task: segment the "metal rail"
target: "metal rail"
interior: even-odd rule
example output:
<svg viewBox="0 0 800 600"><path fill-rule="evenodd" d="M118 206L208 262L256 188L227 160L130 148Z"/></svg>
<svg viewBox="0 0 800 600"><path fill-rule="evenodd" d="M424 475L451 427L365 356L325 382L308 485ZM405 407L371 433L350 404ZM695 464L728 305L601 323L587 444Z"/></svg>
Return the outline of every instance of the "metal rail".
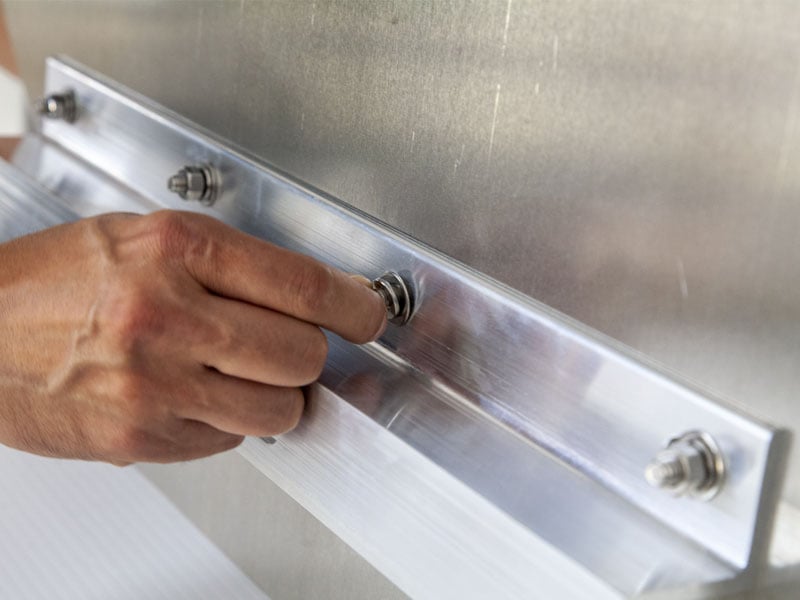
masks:
<svg viewBox="0 0 800 600"><path fill-rule="evenodd" d="M466 590L542 591L543 582L563 592L578 581L587 594L624 593L744 577L766 563L770 533L783 475L789 436L665 372L607 338L478 273L265 164L150 101L64 58L48 61L46 90L53 93L74 92L75 120L43 119L40 135L27 138L15 162L83 216L104 210L164 207L204 211L246 231L350 271L376 277L386 271L397 271L413 289L416 307L407 325L390 327L379 343L359 348L331 338L331 355L302 427L271 444L250 439L241 452L407 591L452 589L452 570L457 564ZM646 483L645 468L668 442L692 430L711 437L720 454L701 464L686 458L684 483L703 480L702 464L724 467L711 500L675 496ZM185 166L214 179L213 202L187 204L167 188L167 180ZM179 191L207 200L212 197L201 180L185 181ZM502 553L501 565L488 559L494 551ZM556 577L548 574L557 562L561 571Z"/></svg>

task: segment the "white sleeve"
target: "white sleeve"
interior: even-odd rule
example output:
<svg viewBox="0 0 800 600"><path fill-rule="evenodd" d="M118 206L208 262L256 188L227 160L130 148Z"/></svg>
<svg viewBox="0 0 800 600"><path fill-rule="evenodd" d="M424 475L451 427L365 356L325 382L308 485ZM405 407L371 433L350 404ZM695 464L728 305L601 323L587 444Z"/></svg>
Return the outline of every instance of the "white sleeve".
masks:
<svg viewBox="0 0 800 600"><path fill-rule="evenodd" d="M23 84L21 80L0 66L0 137L16 137L21 135L25 132L26 126L25 110L27 103L27 95Z"/></svg>

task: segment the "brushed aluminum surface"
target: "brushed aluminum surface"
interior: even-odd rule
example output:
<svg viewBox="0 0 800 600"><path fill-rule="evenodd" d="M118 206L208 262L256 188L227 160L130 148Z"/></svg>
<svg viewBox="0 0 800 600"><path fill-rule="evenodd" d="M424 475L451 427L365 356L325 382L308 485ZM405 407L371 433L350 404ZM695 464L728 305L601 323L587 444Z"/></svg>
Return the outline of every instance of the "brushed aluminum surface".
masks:
<svg viewBox="0 0 800 600"><path fill-rule="evenodd" d="M89 1L62 3L34 0L4 2L21 69L33 96L41 91L45 56L63 51L244 147L264 159L495 278L611 336L776 421L800 428L797 394L800 357L800 252L795 237L800 217L800 4L784 0L692 2L493 0L386 1L318 0L217 2ZM788 497L800 504L800 467L789 470Z"/></svg>
<svg viewBox="0 0 800 600"><path fill-rule="evenodd" d="M797 394L800 357L800 263L795 224L800 221L800 111L800 4L783 0L621 2L578 0L467 0L359 2L338 0L156 2L138 0L53 2L41 0L4 0L21 67L32 96L42 89L45 56L63 51L232 140L275 165L658 360L794 431L800 428ZM253 486L215 491L212 474L174 470L184 485L224 495L256 496ZM228 515L228 526L215 529L232 546L249 535L256 521ZM800 504L800 445L796 444L786 497ZM269 506L275 497L263 491L260 502ZM287 537L296 524L287 522L282 533ZM184 506L203 503L186 495Z"/></svg>
<svg viewBox="0 0 800 600"><path fill-rule="evenodd" d="M80 218L78 213L52 200L52 195L48 190L29 178L20 177L18 171L0 158L0 180L3 184L0 188L0 241L4 241L39 230L46 227L56 225Z"/></svg>
<svg viewBox="0 0 800 600"><path fill-rule="evenodd" d="M553 515L537 511L536 518L553 530L543 535L517 522L491 499L486 499L417 451L391 430L403 422L394 415L384 424L379 414L372 418L319 384L312 388L303 426L291 436L265 442L254 437L239 451L412 597L526 597L542 592L579 598L617 598L622 593L643 590L666 570L671 585L735 579L736 572L668 531L663 541L650 523L629 515L626 503L607 495L616 508L607 507L598 523L607 537L627 527L638 542L648 542L648 560L643 561L637 545L628 544L622 554L642 561L640 569L604 569L596 546L582 547L585 534L598 528L589 521L570 520L569 547L564 547L565 527L553 525ZM114 208L114 198L97 193L110 187L103 175L72 168L81 161L35 136L28 136L14 160L55 187L61 195L51 193L23 173L0 160L0 241ZM326 385L336 386L369 414L384 401L379 396L358 394L355 387L362 376L393 384L395 394L385 399L390 409L409 404L408 384L396 386L398 378L408 379L392 365L366 364L341 340L333 340L332 356L338 365L335 375L326 375ZM562 476L576 477L543 455L539 457L556 470L549 478L560 481L557 494L583 505L590 495L605 493L597 485L578 475L578 490L566 486ZM503 452L504 435L482 442L512 464L519 464L518 457ZM414 398L436 412L440 401L419 383ZM463 430L457 414L450 411L445 421L450 429ZM466 429L486 436L492 424L483 423ZM564 502L547 502L548 493L537 493L540 502L563 508ZM540 484L545 474L528 461L525 468L537 473ZM348 358L359 365L355 374L348 367ZM688 554L692 568L679 567ZM72 207L72 193L82 194ZM527 456L533 449L523 444L522 450ZM590 488L576 495L581 483Z"/></svg>
<svg viewBox="0 0 800 600"><path fill-rule="evenodd" d="M348 270L374 275L388 267L409 273L418 292L419 312L404 329L390 330L382 342L403 372L415 373L452 403L481 415L481 427L502 427L511 435L545 450L740 568L764 558L785 441L773 430L680 384L569 320L407 239L272 170L266 170L242 154L219 147L209 133L196 129L132 93L110 85L95 74L90 76L61 61L50 61L47 89L74 88L85 114L74 126L52 121L42 123L44 135L157 205L183 207L163 186L175 166L197 161L213 164L221 175L219 198L211 212L244 229L317 256ZM712 432L729 458L730 481L718 498L709 503L677 503L646 486L641 471L661 443L678 432L698 427ZM483 470L484 476L470 482L485 496L496 492L497 480L490 476L492 467L471 442L472 431L444 427L440 440L416 442L427 454L440 462L466 452L467 462L454 469L461 480ZM429 416L395 432L407 441L424 431ZM44 180L48 162L28 159L28 169ZM493 499L518 518L525 511L501 495ZM379 396L371 401L393 407L398 400ZM70 191L69 172L64 170L62 188ZM348 355L345 347L332 357Z"/></svg>
<svg viewBox="0 0 800 600"><path fill-rule="evenodd" d="M269 445L253 438L241 452L413 597L515 597L539 594L593 598L654 592L664 597L694 598L753 586L752 571L742 577L694 545L631 508L625 500L604 490L598 483L570 469L462 403L456 402L445 389L404 370L392 353L375 345L365 350L335 340L321 386L315 387L301 428ZM75 172L83 186L61 185L62 196L52 196L17 171L0 164L0 182L5 191L4 205L17 211L4 211L6 234L57 224L72 202L69 192L109 189L102 175L73 169L76 159L55 148L43 153L43 139L30 137L17 159L23 162L46 156L48 175L59 172L74 184ZM84 215L110 210L107 196L87 194L106 203L80 203ZM182 473L154 473L168 489L176 484L162 477L181 480ZM470 444L455 449L445 433L455 433ZM491 475L474 468L475 464L492 464ZM283 597L296 597L282 582ZM26 215L25 205L33 200L35 210ZM242 548L231 549L241 558ZM791 544L791 534L782 541Z"/></svg>

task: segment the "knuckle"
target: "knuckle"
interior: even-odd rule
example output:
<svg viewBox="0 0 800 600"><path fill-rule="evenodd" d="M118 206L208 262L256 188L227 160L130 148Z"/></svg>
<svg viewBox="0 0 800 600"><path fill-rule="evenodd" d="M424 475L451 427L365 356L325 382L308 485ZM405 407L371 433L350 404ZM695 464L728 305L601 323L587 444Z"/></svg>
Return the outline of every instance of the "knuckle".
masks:
<svg viewBox="0 0 800 600"><path fill-rule="evenodd" d="M145 217L150 219L150 234L158 256L165 259L181 260L188 265L191 261L214 261L220 253L221 248L219 236L214 234L214 226L219 223L209 216L177 211L160 211Z"/></svg>
<svg viewBox="0 0 800 600"><path fill-rule="evenodd" d="M157 255L164 257L175 257L180 255L187 240L191 238L189 231L191 215L177 211L159 211L146 216L150 242L155 248Z"/></svg>
<svg viewBox="0 0 800 600"><path fill-rule="evenodd" d="M333 291L334 281L334 274L329 268L321 264L312 263L298 270L290 284L289 291L292 295L297 311L300 315L315 315L322 311L329 303L329 298Z"/></svg>
<svg viewBox="0 0 800 600"><path fill-rule="evenodd" d="M202 263L217 264L221 264L221 243L219 239L212 235L197 230L190 236L184 236L182 243L182 256L185 264L197 264Z"/></svg>

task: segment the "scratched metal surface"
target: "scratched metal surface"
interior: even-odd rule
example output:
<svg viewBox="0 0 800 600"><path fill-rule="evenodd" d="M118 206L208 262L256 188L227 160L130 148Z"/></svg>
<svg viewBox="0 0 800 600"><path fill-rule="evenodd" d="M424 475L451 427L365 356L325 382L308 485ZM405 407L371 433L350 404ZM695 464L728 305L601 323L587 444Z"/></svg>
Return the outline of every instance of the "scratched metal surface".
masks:
<svg viewBox="0 0 800 600"><path fill-rule="evenodd" d="M593 599L610 591L606 588L590 590L598 580L587 580L584 564L619 591L658 587L668 590L680 582L728 580L731 572L700 549L649 524L618 497L615 501L589 480L536 452L519 438L482 420L477 411L456 409L441 385L432 389L425 378L403 376L385 350L365 350L337 342L332 344L331 359L300 428L269 446L254 438L242 451L254 464L384 572L414 597L530 597L532 593L588 594ZM25 192L12 173L10 207L23 209L33 197L35 208L70 206L84 215L107 211L120 204L113 184L85 167L76 169L75 158L33 134L22 143L13 160L36 172L36 179L59 193L60 199L40 199L41 188L30 184ZM84 145L86 160L116 156L126 147L132 162L136 155L123 123L144 137L154 134L133 115L117 114L117 123L108 123L110 105L75 89L88 111L75 126L51 123L44 129L77 155L84 154L69 136L79 127L86 134L114 131L113 144ZM237 539L232 555L269 573L286 560L296 567L286 573L295 597L309 597L308 581L324 584L324 567L314 561L313 578L297 579L297 562L280 542L280 557L248 554L253 545ZM194 465L216 489L228 489L231 497L256 502L254 510L245 511L249 533L262 537L263 525L279 521L274 501L258 510L260 498L249 485L223 483L206 460ZM148 471L165 488L214 500L199 490L198 479L185 486L186 468L176 482L172 471ZM176 145L165 139L152 168L159 172L174 160L160 153ZM493 508L460 484L452 475L483 493L491 482ZM242 175L222 166L242 196L248 188ZM38 226L60 221L30 215L29 221ZM211 522L226 527L226 515L214 510ZM62 89L65 83L55 81L52 63L48 89ZM161 197L163 180L158 176L149 189ZM452 444L466 434L470 442L454 453ZM520 526L523 521L543 536L531 538ZM492 464L494 475L487 483L484 469L473 466ZM21 220L14 213L9 217L10 235ZM183 503L188 514L196 514L198 502ZM277 550L274 536L266 536L266 550ZM120 174L120 169L104 162L100 170ZM291 538L299 534L296 528L279 528ZM312 242L316 236L297 233L300 240ZM286 204L306 205L302 195ZM702 589L699 597L713 596L713 590ZM368 593L362 582L354 583L360 593ZM313 544L317 553L321 536L315 534ZM611 555L604 540L614 539ZM782 560L794 564L791 550ZM426 300L415 319L422 319ZM249 526L261 515L260 527ZM130 186L146 183L124 179ZM453 556L453 546L465 551ZM285 231L278 217L274 226ZM446 468L441 470L423 456ZM454 585L452 573L460 573Z"/></svg>
<svg viewBox="0 0 800 600"><path fill-rule="evenodd" d="M249 149L278 166L512 286L652 356L728 396L743 400L776 422L800 424L795 402L800 356L800 250L795 240L800 184L800 4L776 0L764 2L643 3L602 1L346 2L342 1L57 3L5 1L23 73L34 93L41 88L45 54L62 51ZM800 502L800 476L789 482L789 496Z"/></svg>
<svg viewBox="0 0 800 600"><path fill-rule="evenodd" d="M783 444L779 432L730 411L610 347L593 334L415 244L409 244L400 237L275 174L258 168L244 157L226 152L201 132L143 98L74 63L48 59L47 92L72 88L81 113L75 124L49 120L41 123L41 139L31 135L20 146L13 162L55 190L76 210L90 198L110 198L109 183L97 187L90 173L81 174L68 157L79 156L87 163L82 168L109 173L118 186L150 201L146 204L185 209L187 204L166 190L164 182L177 166L194 159L215 165L221 182L211 213L249 232L298 251L307 252L346 271L375 276L391 267L401 272L416 290L417 308L413 320L401 329L390 327L381 342L395 354L387 371L360 350L341 363L347 347L332 340L329 360L320 382L333 389L329 370L342 369L339 379L373 381L367 405L414 416L404 429L405 417L391 419L396 435L451 471L535 531L540 531L542 510L532 511L512 499L544 486L544 474L533 467L534 457L514 451L489 433L461 423L452 411L440 413L426 385L413 385L409 370L395 368L402 357L457 406L475 406L527 440L551 452L734 565L761 564L764 525L768 526ZM713 503L681 502L646 484L641 471L665 439L692 428L703 429L720 441L727 460L725 488ZM136 197L122 203L113 200L88 208L83 215L129 207ZM497 476L496 462L523 465L518 475ZM622 560L625 537L617 526L617 557ZM510 499L501 482L505 477L515 482ZM364 399L348 392L343 399L361 406ZM587 539L596 539L600 533L583 528ZM563 499L550 498L555 506L566 506ZM638 549L642 541L636 534L632 544ZM622 585L619 589L637 589L638 585Z"/></svg>
<svg viewBox="0 0 800 600"><path fill-rule="evenodd" d="M23 73L33 92L41 88L45 54L61 51L70 55L247 148L285 170L558 309L638 349L728 397L738 398L773 421L799 428L800 416L795 400L800 359L800 250L795 241L800 181L800 4L785 2L533 2L331 2L157 3L131 2L62 4L5 0ZM790 468L788 497L800 503L800 468Z"/></svg>

